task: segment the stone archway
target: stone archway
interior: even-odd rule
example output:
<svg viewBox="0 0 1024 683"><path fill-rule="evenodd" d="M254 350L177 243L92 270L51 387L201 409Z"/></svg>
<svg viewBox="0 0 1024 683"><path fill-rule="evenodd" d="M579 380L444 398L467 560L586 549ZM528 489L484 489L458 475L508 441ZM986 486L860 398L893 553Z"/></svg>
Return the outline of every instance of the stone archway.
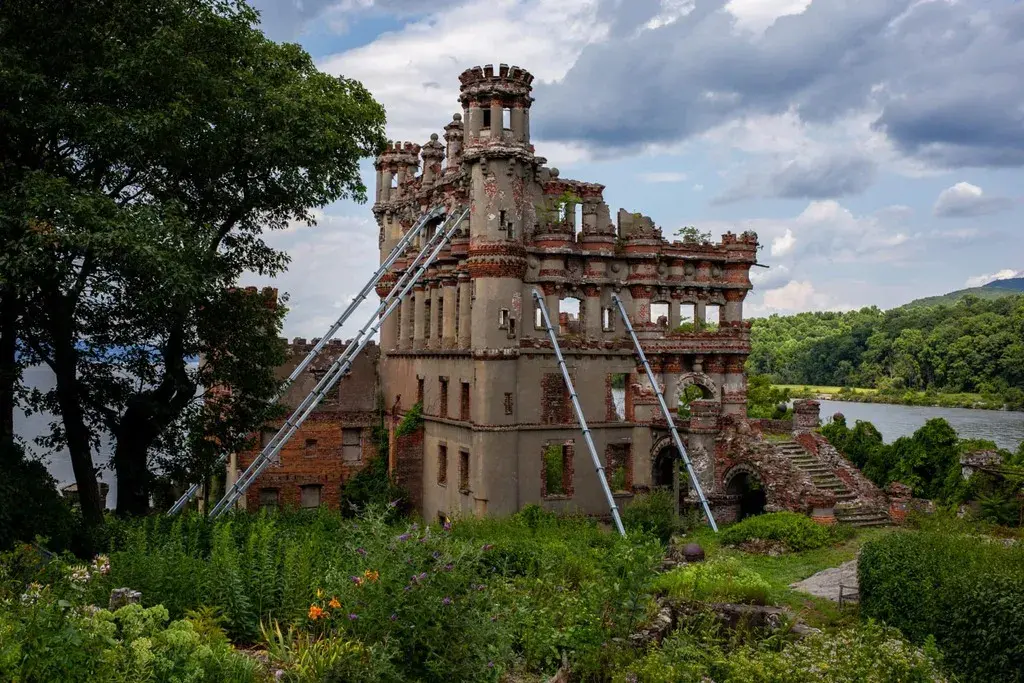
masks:
<svg viewBox="0 0 1024 683"><path fill-rule="evenodd" d="M723 479L725 492L730 498L734 498L738 507L736 522L748 517L764 513L767 503L767 497L760 473L749 464L741 463L729 470Z"/></svg>
<svg viewBox="0 0 1024 683"><path fill-rule="evenodd" d="M681 375L677 381L671 405L678 405L686 389L692 386L698 387L702 393L701 398L708 399L719 400L720 396L718 388L715 382L707 374L695 372L690 372Z"/></svg>

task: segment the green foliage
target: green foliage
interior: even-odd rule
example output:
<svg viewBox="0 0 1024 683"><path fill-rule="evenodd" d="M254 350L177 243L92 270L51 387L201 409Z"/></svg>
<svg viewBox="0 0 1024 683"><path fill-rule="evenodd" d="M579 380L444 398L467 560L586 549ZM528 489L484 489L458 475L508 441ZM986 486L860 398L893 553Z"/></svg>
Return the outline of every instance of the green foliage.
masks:
<svg viewBox="0 0 1024 683"><path fill-rule="evenodd" d="M4 445L0 442L0 551L9 550L17 542L32 542L37 536L46 537L49 548L59 551L70 547L76 526L75 518L56 488L56 483L42 463L26 459L22 448L15 444Z"/></svg>
<svg viewBox="0 0 1024 683"><path fill-rule="evenodd" d="M1024 409L1024 317L1024 295L987 301L969 298L950 306L906 307L883 311L873 307L857 311L806 313L753 320L748 371L768 375L778 384L877 387L881 393L871 400L909 401L929 406L941 402L939 393L977 393L986 403Z"/></svg>
<svg viewBox="0 0 1024 683"><path fill-rule="evenodd" d="M345 515L352 516L358 514L372 506L376 506L389 511L391 517L396 517L409 511L409 503L408 494L392 480L388 474L388 459L385 450L374 458L343 485L340 498L340 508Z"/></svg>
<svg viewBox="0 0 1024 683"><path fill-rule="evenodd" d="M769 375L748 375L747 406L747 415L751 418L774 419L787 419L792 418L792 410L784 407L779 408L789 402L791 397L788 389L779 389L774 386Z"/></svg>
<svg viewBox="0 0 1024 683"><path fill-rule="evenodd" d="M640 660L612 676L613 682L675 683L682 681L715 681L721 683L822 683L889 683L893 681L912 683L944 683L944 678L932 657L908 644L895 629L886 629L872 622L833 633L816 633L796 642L774 639L751 642L722 631L709 618L678 629L668 636L659 648L653 648Z"/></svg>
<svg viewBox="0 0 1024 683"><path fill-rule="evenodd" d="M948 666L966 681L1024 681L1024 612L1019 608L1024 602L1024 548L1006 546L997 540L961 534L954 528L939 530L895 533L875 538L863 546L858 568L862 613L897 627L912 641L922 643L933 636Z"/></svg>
<svg viewBox="0 0 1024 683"><path fill-rule="evenodd" d="M677 526L673 493L666 490L655 490L645 494L637 495L622 511L622 520L627 532L637 532L649 534L653 536L663 543L668 543Z"/></svg>
<svg viewBox="0 0 1024 683"><path fill-rule="evenodd" d="M422 413L423 407L421 402L416 402L405 414L395 429L396 436L401 437L409 435L418 430L424 422Z"/></svg>
<svg viewBox="0 0 1024 683"><path fill-rule="evenodd" d="M756 572L745 567L735 558L723 558L685 565L659 576L654 583L654 589L674 599L689 601L716 602L728 602L766 604L771 587L769 583Z"/></svg>
<svg viewBox="0 0 1024 683"><path fill-rule="evenodd" d="M815 522L805 515L785 511L749 517L723 530L721 534L721 542L726 545L737 545L750 540L770 540L783 542L789 550L794 552L821 548L837 541L836 534L831 528Z"/></svg>
<svg viewBox="0 0 1024 683"><path fill-rule="evenodd" d="M551 444L545 449L543 457L546 496L565 495L564 484L564 467L563 446L560 444Z"/></svg>
<svg viewBox="0 0 1024 683"><path fill-rule="evenodd" d="M702 232L693 226L684 226L678 230L675 234L681 237L684 242L700 244L710 244L712 240L711 232Z"/></svg>

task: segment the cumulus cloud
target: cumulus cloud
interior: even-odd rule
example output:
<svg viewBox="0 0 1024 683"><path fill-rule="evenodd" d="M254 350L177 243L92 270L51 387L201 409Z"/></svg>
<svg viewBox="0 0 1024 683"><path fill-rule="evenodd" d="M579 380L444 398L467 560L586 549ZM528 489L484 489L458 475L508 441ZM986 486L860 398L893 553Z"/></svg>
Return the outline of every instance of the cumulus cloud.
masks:
<svg viewBox="0 0 1024 683"><path fill-rule="evenodd" d="M760 304L755 303L748 307L751 316L768 315L775 313L786 314L810 311L829 310L850 310L852 306L838 302L830 295L820 291L808 280L790 280L783 285L765 291Z"/></svg>
<svg viewBox="0 0 1024 683"><path fill-rule="evenodd" d="M995 281L1016 278L1020 278L1024 277L1024 270L1007 269L1003 269L995 273L978 275L968 278L965 283L965 287L979 287Z"/></svg>
<svg viewBox="0 0 1024 683"><path fill-rule="evenodd" d="M871 111L875 130L886 135L901 152L936 165L1024 165L1024 72L1018 66L1024 62L1024 3L1007 3L981 8L966 2L902 0L816 0L801 12L775 18L762 35L742 30L723 0L698 0L685 16L639 35L588 45L560 83L541 83L537 90L537 131L547 138L582 140L620 149L674 141L699 134L725 121L749 115L777 115L793 107L803 121L827 123Z"/></svg>
<svg viewBox="0 0 1024 683"><path fill-rule="evenodd" d="M1011 209L1014 202L1010 198L984 195L982 188L967 182L959 182L940 193L933 208L933 213L939 217L973 217L995 213Z"/></svg>
<svg viewBox="0 0 1024 683"><path fill-rule="evenodd" d="M796 240L790 228L787 228L784 234L773 239L771 245L771 255L776 256L781 256L790 252L795 244Z"/></svg>
<svg viewBox="0 0 1024 683"><path fill-rule="evenodd" d="M676 183L684 181L688 178L687 174L679 172L648 172L639 174L641 181L649 183Z"/></svg>

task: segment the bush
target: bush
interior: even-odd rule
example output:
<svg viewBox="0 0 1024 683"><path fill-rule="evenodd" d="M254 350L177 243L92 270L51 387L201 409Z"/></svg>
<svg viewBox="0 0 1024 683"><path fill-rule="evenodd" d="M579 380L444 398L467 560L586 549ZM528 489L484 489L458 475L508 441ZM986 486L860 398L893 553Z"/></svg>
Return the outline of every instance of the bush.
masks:
<svg viewBox="0 0 1024 683"><path fill-rule="evenodd" d="M76 525L74 516L56 488L56 483L42 463L26 459L24 452L18 444L0 445L0 551L11 549L17 542L31 542L38 536L46 538L54 550L64 550L70 546Z"/></svg>
<svg viewBox="0 0 1024 683"><path fill-rule="evenodd" d="M757 573L742 566L736 558L725 558L698 563L688 564L661 575L654 581L654 589L676 599L691 601L766 604L771 587L769 583Z"/></svg>
<svg viewBox="0 0 1024 683"><path fill-rule="evenodd" d="M923 643L930 635L934 637L949 667L969 681L1024 681L1024 563L1024 548L1005 546L999 541L940 531L906 531L873 539L863 546L858 568L862 613L899 628L914 642Z"/></svg>
<svg viewBox="0 0 1024 683"><path fill-rule="evenodd" d="M723 530L720 537L723 545L737 545L750 540L773 540L782 542L791 551L796 552L820 548L835 542L837 533L803 515L791 512L778 512L750 517Z"/></svg>
<svg viewBox="0 0 1024 683"><path fill-rule="evenodd" d="M624 526L628 532L648 533L656 537L663 543L667 544L675 530L677 525L672 491L656 490L649 493L637 496L622 510L621 517Z"/></svg>

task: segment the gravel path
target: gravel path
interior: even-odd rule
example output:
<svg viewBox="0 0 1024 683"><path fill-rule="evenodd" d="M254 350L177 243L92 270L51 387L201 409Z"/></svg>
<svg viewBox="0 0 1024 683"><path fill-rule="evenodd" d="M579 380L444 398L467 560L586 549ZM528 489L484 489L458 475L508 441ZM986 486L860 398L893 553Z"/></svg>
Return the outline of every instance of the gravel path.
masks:
<svg viewBox="0 0 1024 683"><path fill-rule="evenodd" d="M840 594L840 585L843 586L844 601L850 599L850 594L856 595L858 589L857 574L857 560L853 559L837 567L822 570L802 581L793 584L789 587L799 591L838 602Z"/></svg>

